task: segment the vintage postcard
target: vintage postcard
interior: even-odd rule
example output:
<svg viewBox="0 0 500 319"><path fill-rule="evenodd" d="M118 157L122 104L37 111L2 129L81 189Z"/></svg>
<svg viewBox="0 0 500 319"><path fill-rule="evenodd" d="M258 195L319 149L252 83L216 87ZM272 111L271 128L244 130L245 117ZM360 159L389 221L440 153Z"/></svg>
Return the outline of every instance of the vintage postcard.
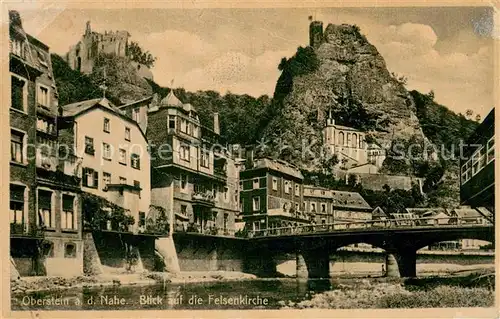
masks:
<svg viewBox="0 0 500 319"><path fill-rule="evenodd" d="M59 2L3 3L2 28L4 32L2 125L4 230L2 251L4 310L5 317L303 317L344 317L497 317L495 297L495 105L498 101L498 9L494 3L397 5L389 3L215 2L148 3L131 1L107 4Z"/></svg>

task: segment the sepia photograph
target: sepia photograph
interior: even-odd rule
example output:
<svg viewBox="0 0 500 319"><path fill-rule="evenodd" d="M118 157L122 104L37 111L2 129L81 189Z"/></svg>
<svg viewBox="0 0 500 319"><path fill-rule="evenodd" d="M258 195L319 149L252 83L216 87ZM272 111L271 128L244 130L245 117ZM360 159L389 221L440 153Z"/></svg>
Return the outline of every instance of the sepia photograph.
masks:
<svg viewBox="0 0 500 319"><path fill-rule="evenodd" d="M32 2L29 6L3 4L5 40L3 66L5 87L2 127L4 200L10 211L2 250L8 317L70 311L92 316L136 309L135 317L148 316L149 311L244 310L251 318L253 310L276 310L280 316L300 310L406 309L415 316L422 309L478 308L495 310L495 109L498 98L498 11L491 2L469 6L417 6L303 5L276 6L254 4L247 7L194 7L68 5Z"/></svg>

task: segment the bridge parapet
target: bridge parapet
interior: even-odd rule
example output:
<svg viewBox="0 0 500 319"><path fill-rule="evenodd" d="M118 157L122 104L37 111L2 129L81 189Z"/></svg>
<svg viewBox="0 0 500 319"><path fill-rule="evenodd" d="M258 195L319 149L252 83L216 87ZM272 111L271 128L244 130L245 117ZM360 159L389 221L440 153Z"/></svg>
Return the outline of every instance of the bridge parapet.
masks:
<svg viewBox="0 0 500 319"><path fill-rule="evenodd" d="M326 233L357 230L383 230L404 229L435 228L452 228L466 226L478 226L483 227L487 224L480 222L475 218L466 218L450 217L442 218L423 217L423 218L375 220L357 222L341 223L333 223L317 225L313 224L307 225L301 225L289 227L284 227L255 230L250 230L247 236L251 238L258 237L264 237L283 236L307 234Z"/></svg>

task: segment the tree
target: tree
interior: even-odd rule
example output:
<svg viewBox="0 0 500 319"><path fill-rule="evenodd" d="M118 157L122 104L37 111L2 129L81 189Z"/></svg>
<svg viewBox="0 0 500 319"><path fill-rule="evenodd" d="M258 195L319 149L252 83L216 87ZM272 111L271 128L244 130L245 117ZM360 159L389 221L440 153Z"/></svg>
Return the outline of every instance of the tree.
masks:
<svg viewBox="0 0 500 319"><path fill-rule="evenodd" d="M148 67L148 68L152 68L153 67L155 62L156 62L156 57L153 56L149 51L145 51L141 48L137 42L132 41L128 47L128 49L127 53L129 57L131 60L142 64Z"/></svg>
<svg viewBox="0 0 500 319"><path fill-rule="evenodd" d="M466 116L469 120L471 118L473 114L473 110L469 109L467 109L466 112Z"/></svg>

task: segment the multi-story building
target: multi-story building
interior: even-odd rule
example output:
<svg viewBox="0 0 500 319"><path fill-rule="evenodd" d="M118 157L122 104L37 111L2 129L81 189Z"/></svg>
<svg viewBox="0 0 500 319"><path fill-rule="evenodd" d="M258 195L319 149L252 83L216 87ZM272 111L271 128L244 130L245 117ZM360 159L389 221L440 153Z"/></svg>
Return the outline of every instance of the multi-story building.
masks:
<svg viewBox="0 0 500 319"><path fill-rule="evenodd" d="M494 192L495 164L494 108L493 108L475 131L467 140L461 157L460 198L461 204L476 207L483 206L494 213L495 194Z"/></svg>
<svg viewBox="0 0 500 319"><path fill-rule="evenodd" d="M79 172L76 165L77 158L69 154L60 157L58 138L58 99L48 46L24 32L19 12L9 10L10 24L10 58L11 92L10 118L11 132L10 191L10 210L11 256L21 276L32 275L68 275L81 274L83 270L83 251L81 221L80 184Z"/></svg>
<svg viewBox="0 0 500 319"><path fill-rule="evenodd" d="M244 170L240 171L240 202L243 220L245 221L247 229L251 230L268 229L307 224L311 221L304 213L303 206L304 192L302 183L303 177L299 169L281 160L275 160L268 158L260 158L253 161L252 166Z"/></svg>
<svg viewBox="0 0 500 319"><path fill-rule="evenodd" d="M142 124L146 129L152 155L151 170L152 181L151 186L151 205L162 207L168 212L174 212L173 219L177 230L199 231L204 233L234 235L235 227L235 221L238 216L239 200L238 177L239 167L227 150L226 146L221 143L218 113L214 115L214 121L213 130L200 123L197 112L192 105L182 103L172 91L158 103L156 98L152 98L149 105L143 101L123 107L124 111L132 116Z"/></svg>
<svg viewBox="0 0 500 319"><path fill-rule="evenodd" d="M129 40L130 34L126 31L107 31L103 34L98 32L92 31L90 21L87 21L85 31L80 40L76 45L71 46L69 51L66 55L66 60L68 64L73 70L77 70L83 73L88 74L92 73L96 59L101 54L111 54L120 57L127 57L128 55ZM136 62L131 63L136 70L137 74L148 79L152 79L152 74L150 70L147 66Z"/></svg>
<svg viewBox="0 0 500 319"><path fill-rule="evenodd" d="M60 132L60 141L67 145L70 152L75 152L81 159L80 165L82 170L82 191L101 197L124 209L127 215L134 217L134 223L128 230L135 233L140 231L145 224L150 203L150 157L148 151L148 142L145 135L137 123L125 115L106 98L98 98L62 106L62 116L60 121L64 127Z"/></svg>
<svg viewBox="0 0 500 319"><path fill-rule="evenodd" d="M360 168L352 172L359 172L376 173L381 166L386 157L385 150L375 143L371 141L367 142L366 137L366 133L353 128L336 124L330 111L326 125L323 131L323 138L325 145L329 150L331 154L336 154L339 161L338 165L343 169Z"/></svg>
<svg viewBox="0 0 500 319"><path fill-rule="evenodd" d="M315 186L304 185L304 211L315 224L325 224L357 222L372 220L372 212L373 210L360 194L356 192L352 192L335 190L331 190Z"/></svg>

